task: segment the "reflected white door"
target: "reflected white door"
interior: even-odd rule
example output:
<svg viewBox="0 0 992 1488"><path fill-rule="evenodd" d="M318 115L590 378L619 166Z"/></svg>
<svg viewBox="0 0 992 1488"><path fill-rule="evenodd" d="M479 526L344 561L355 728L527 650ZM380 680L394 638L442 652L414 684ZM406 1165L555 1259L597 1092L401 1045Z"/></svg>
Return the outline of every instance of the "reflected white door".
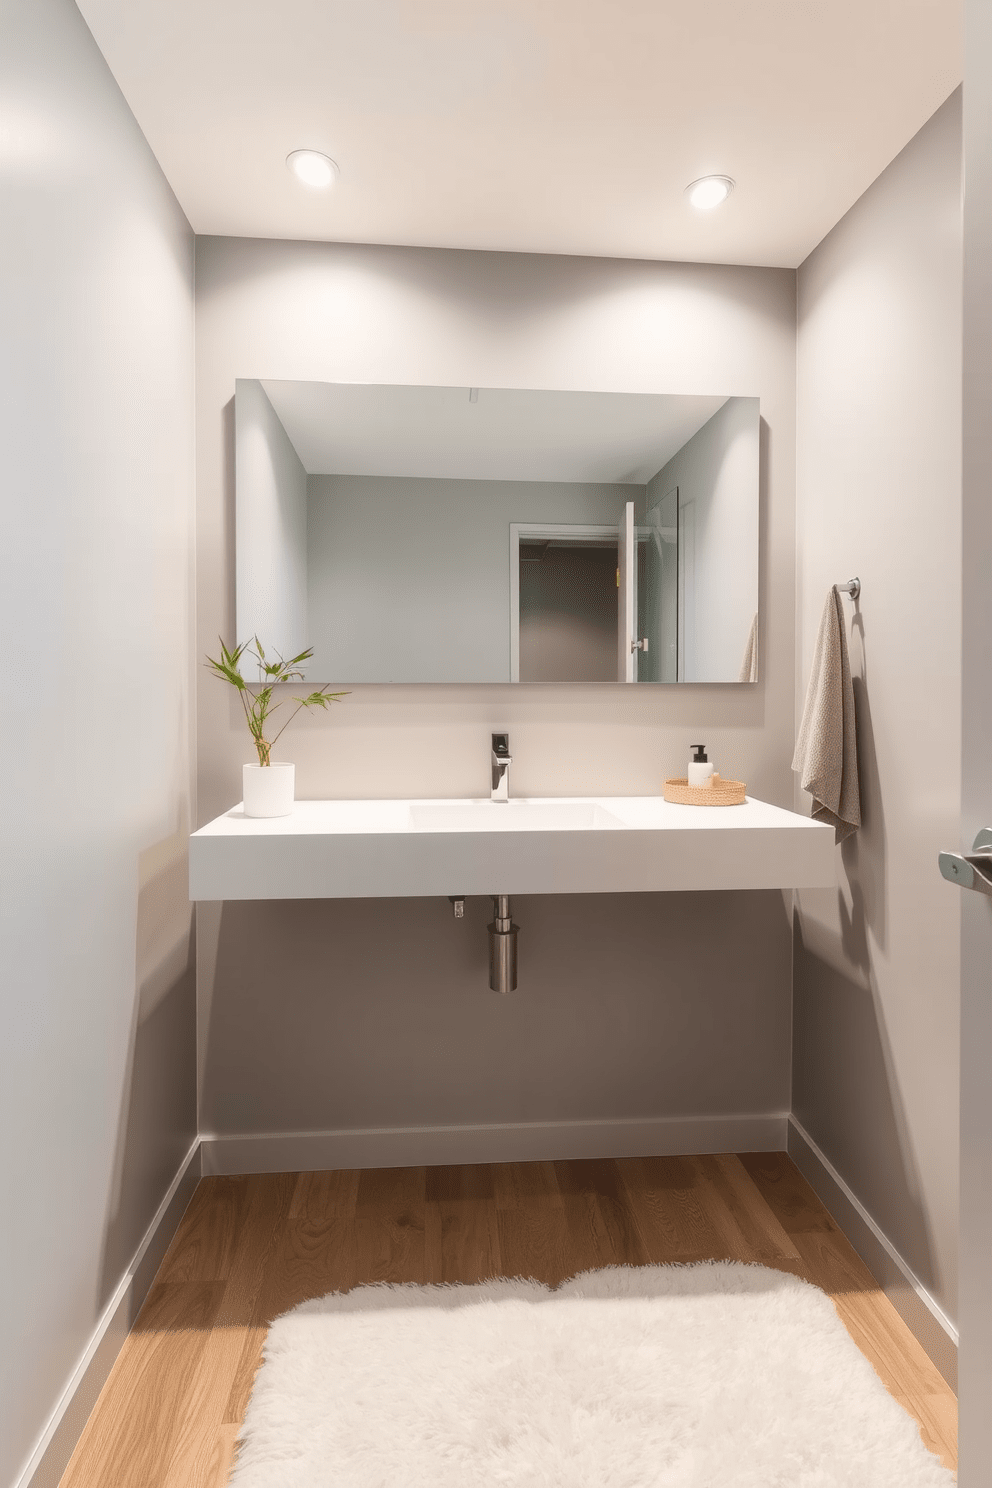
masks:
<svg viewBox="0 0 992 1488"><path fill-rule="evenodd" d="M617 681L631 683L635 681L635 659L633 649L636 602L635 584L636 580L636 541L634 525L634 502L628 502L618 525L618 658Z"/></svg>

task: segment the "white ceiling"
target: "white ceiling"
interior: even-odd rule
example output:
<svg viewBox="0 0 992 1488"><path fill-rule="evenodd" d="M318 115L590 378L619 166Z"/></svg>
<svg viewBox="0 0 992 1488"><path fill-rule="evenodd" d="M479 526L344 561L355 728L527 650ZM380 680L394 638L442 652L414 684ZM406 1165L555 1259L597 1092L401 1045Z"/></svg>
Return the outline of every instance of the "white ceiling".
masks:
<svg viewBox="0 0 992 1488"><path fill-rule="evenodd" d="M451 479L645 484L727 400L720 397L492 389L479 389L474 403L467 388L344 384L263 379L262 386L308 474L367 475Z"/></svg>
<svg viewBox="0 0 992 1488"><path fill-rule="evenodd" d="M197 233L796 266L954 89L963 71L960 0L277 0L79 0L80 8ZM287 173L284 157L300 146L319 149L338 160L341 178L329 194L309 194ZM700 215L688 206L682 191L691 180L714 171L734 176L738 187L724 208Z"/></svg>

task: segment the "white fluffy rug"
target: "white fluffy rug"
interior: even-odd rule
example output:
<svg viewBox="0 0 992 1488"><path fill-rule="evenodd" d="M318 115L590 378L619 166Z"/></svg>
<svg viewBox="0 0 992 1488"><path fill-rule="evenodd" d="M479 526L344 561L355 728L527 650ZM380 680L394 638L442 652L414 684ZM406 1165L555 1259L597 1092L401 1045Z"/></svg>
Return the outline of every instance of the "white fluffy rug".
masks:
<svg viewBox="0 0 992 1488"><path fill-rule="evenodd" d="M948 1488L955 1478L922 1445L916 1425L888 1393L850 1338L825 1293L788 1275L756 1266L718 1263L692 1266L615 1267L584 1274L552 1291L533 1281L496 1281L476 1286L374 1286L305 1303L272 1324L244 1426L231 1488L498 1488Z"/></svg>

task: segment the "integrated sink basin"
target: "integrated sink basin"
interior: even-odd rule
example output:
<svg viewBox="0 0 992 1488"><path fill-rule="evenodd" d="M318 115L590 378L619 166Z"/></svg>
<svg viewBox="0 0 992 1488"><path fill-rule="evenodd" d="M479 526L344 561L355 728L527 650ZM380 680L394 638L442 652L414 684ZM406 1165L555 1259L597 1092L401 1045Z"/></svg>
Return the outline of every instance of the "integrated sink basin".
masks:
<svg viewBox="0 0 992 1488"><path fill-rule="evenodd" d="M297 801L290 817L246 818L240 804L203 827L190 838L190 896L195 900L630 892L827 887L835 884L833 828L749 797L743 805L725 808L678 806L654 796L512 799L507 802L468 799L442 800Z"/></svg>
<svg viewBox="0 0 992 1488"><path fill-rule="evenodd" d="M512 799L504 803L484 800L420 802L409 806L411 827L417 831L446 832L565 831L623 829L624 823L596 800L578 799L544 800Z"/></svg>

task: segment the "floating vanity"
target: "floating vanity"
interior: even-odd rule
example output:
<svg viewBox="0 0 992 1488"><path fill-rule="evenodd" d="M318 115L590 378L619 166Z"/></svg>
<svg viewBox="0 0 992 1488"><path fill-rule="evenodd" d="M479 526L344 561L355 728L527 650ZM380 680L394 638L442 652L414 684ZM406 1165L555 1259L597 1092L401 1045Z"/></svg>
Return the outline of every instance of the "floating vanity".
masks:
<svg viewBox="0 0 992 1488"><path fill-rule="evenodd" d="M203 826L190 839L190 895L193 900L226 900L681 891L826 887L835 885L833 828L749 797L743 805L725 808L682 807L655 796L479 800L299 800L287 818L246 818L240 805Z"/></svg>

